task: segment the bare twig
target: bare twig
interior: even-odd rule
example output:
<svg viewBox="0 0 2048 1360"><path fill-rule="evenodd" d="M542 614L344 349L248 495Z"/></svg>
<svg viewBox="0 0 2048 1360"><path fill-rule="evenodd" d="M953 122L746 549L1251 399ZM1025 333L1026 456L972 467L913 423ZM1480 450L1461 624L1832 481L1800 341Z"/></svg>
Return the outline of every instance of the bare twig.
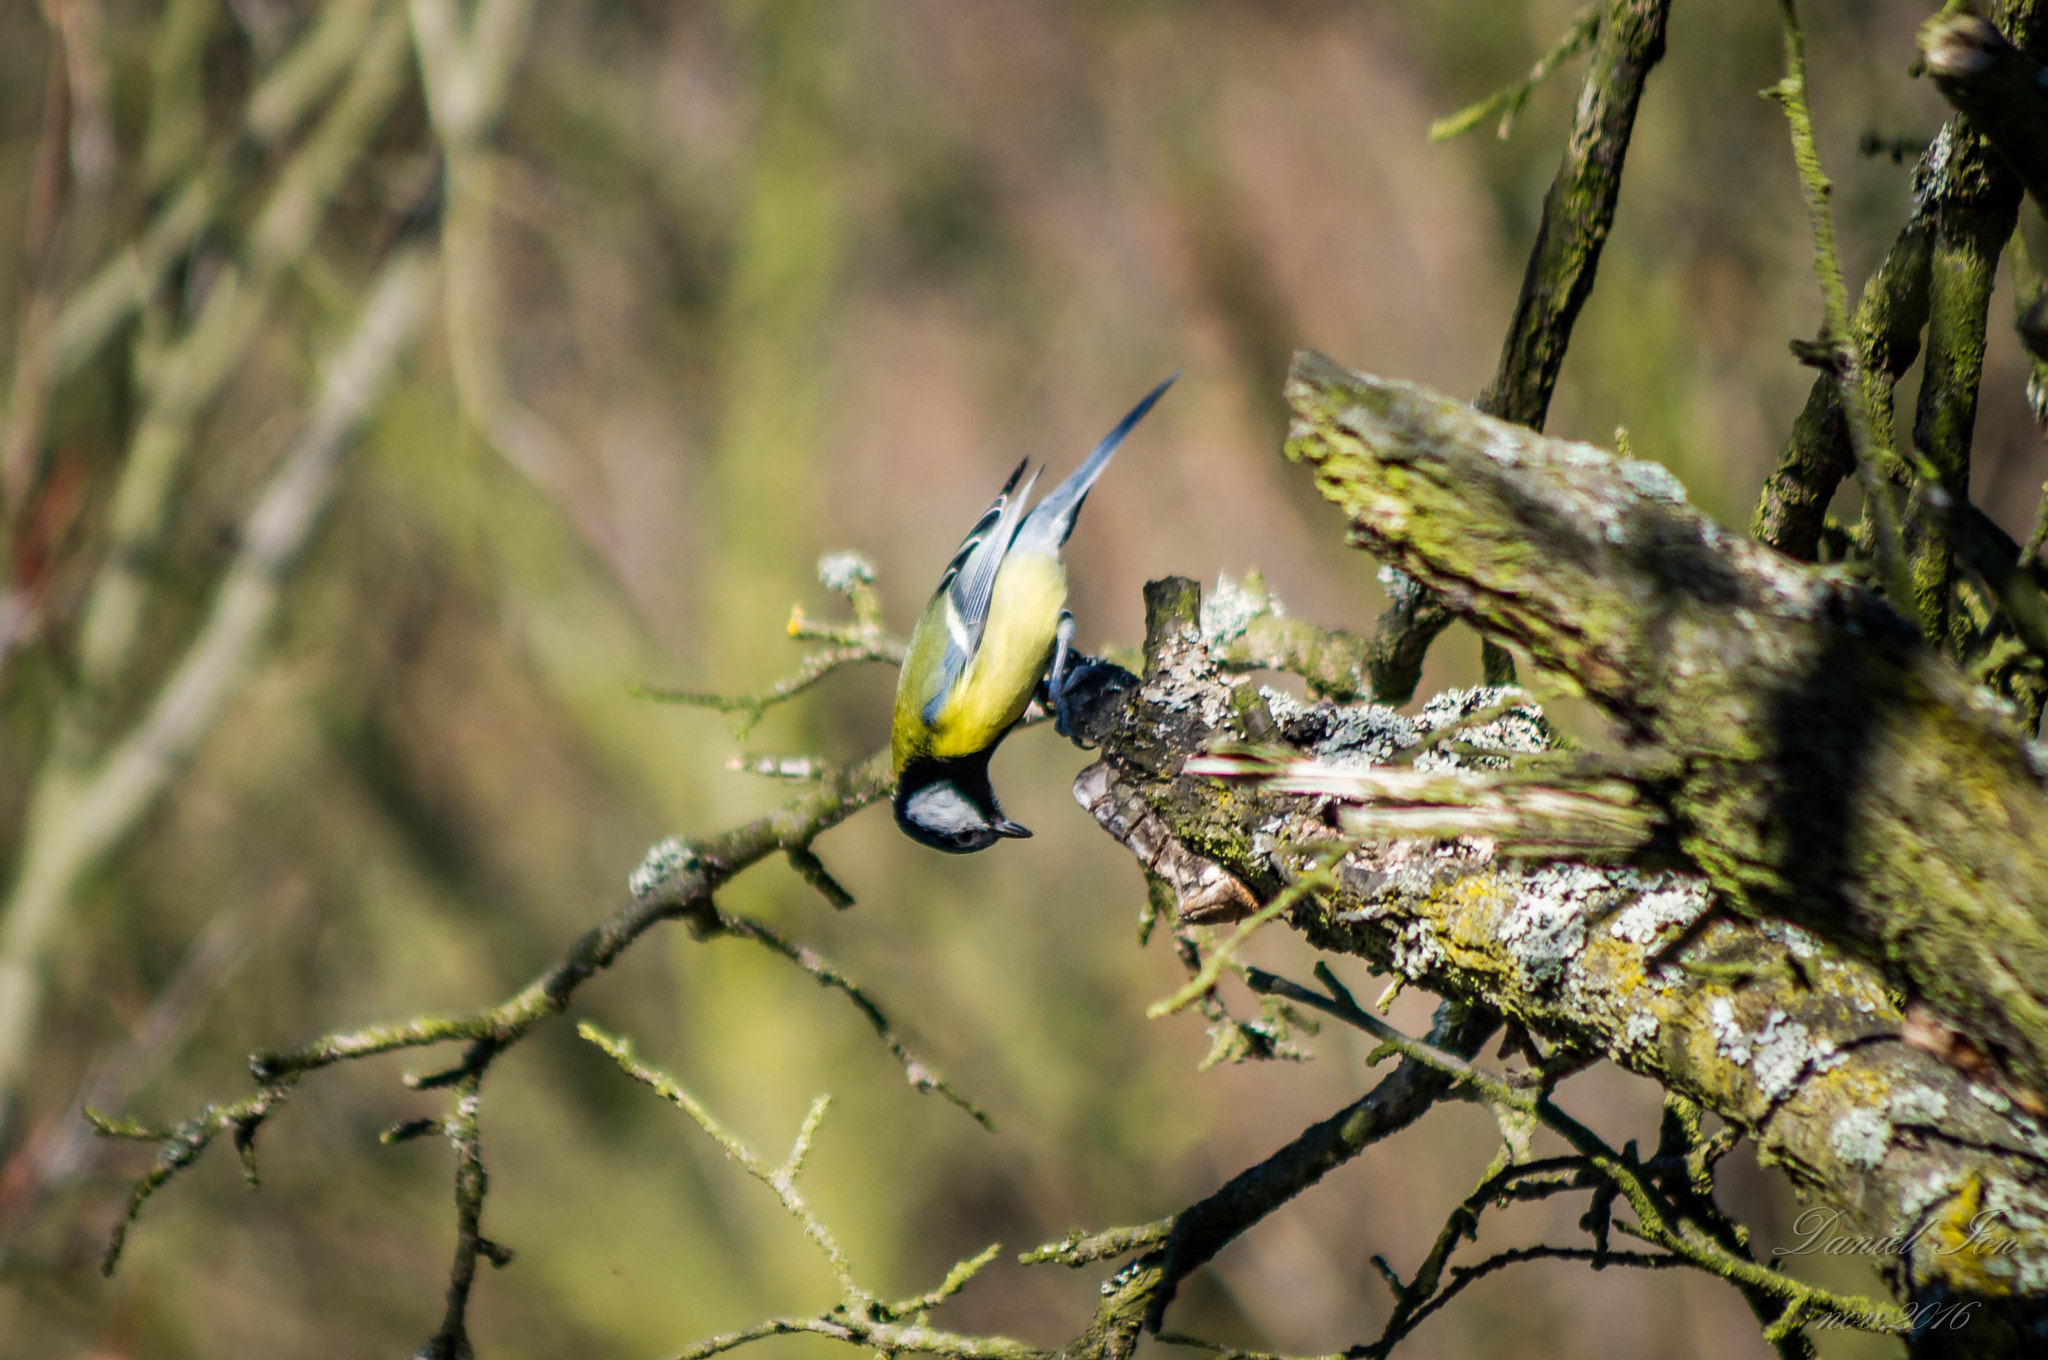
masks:
<svg viewBox="0 0 2048 1360"><path fill-rule="evenodd" d="M76 747L82 733L62 734L32 797L13 886L0 919L0 1126L24 1073L40 1010L42 962L81 876L115 849L169 785L211 727L248 666L277 608L286 576L332 494L342 457L423 319L434 268L430 255L408 244L387 261L349 339L329 367L320 396L299 439L276 470L249 518L240 550L217 591L212 610L143 718L102 760L90 761Z"/></svg>
<svg viewBox="0 0 2048 1360"><path fill-rule="evenodd" d="M503 104L506 87L532 18L535 0L482 0L464 24L455 0L408 0L432 124L443 153L447 197L440 228L448 296L443 315L454 386L465 419L511 464L542 487L554 486L573 458L564 438L518 399L504 375L496 346L495 279L491 233L496 197L496 166L490 138Z"/></svg>
<svg viewBox="0 0 2048 1360"><path fill-rule="evenodd" d="M909 1051L877 1004L859 985L808 946L791 942L762 923L718 909L714 919L702 918L696 923L702 938L709 939L724 935L753 941L784 957L812 976L820 986L841 992L854 1005L903 1068L910 1083L921 1092L937 1093L993 1132L993 1121L981 1108Z"/></svg>
<svg viewBox="0 0 2048 1360"><path fill-rule="evenodd" d="M225 911L216 916L190 945L173 974L125 1038L94 1066L80 1084L76 1097L44 1123L0 1169L0 1261L4 1261L11 1238L32 1218L40 1204L90 1169L99 1145L92 1126L78 1112L83 1109L119 1110L185 1043L209 1004L242 964L250 951L252 918L259 913L247 909Z"/></svg>
<svg viewBox="0 0 2048 1360"><path fill-rule="evenodd" d="M786 1160L772 1167L718 1121L707 1108L670 1075L637 1060L628 1044L586 1022L577 1028L580 1036L606 1053L625 1072L686 1112L743 1170L769 1188L823 1256L841 1290L840 1304L816 1316L772 1319L747 1329L710 1338L678 1353L677 1360L714 1355L769 1336L810 1333L870 1347L885 1353L912 1352L972 1357L976 1360L1040 1360L1053 1354L1004 1337L967 1337L929 1327L923 1316L955 1295L999 1254L996 1244L956 1264L936 1288L899 1301L887 1301L858 1284L845 1252L799 1190L797 1180L812 1139L829 1104L829 1096L815 1099Z"/></svg>

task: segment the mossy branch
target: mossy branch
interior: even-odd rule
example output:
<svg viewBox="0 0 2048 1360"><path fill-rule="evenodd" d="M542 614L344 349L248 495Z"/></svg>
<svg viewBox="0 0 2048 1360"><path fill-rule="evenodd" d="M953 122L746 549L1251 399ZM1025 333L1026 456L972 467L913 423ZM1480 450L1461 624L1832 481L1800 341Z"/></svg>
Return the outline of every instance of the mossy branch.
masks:
<svg viewBox="0 0 2048 1360"><path fill-rule="evenodd" d="M1818 1307L1866 1321L1864 1330L1904 1330L1904 1313L1860 1296L1841 1295L1764 1268L1745 1251L1732 1250L1722 1239L1729 1226L1717 1213L1703 1221L1675 1204L1633 1152L1619 1152L1552 1102L1546 1089L1519 1087L1427 1042L1409 1037L1374 1013L1357 1006L1326 964L1317 963L1316 975L1327 991L1319 993L1262 970L1252 969L1247 982L1256 991L1278 995L1367 1031L1405 1057L1438 1070L1490 1107L1518 1114L1560 1135L1583 1162L1583 1167L1625 1199L1638 1218L1632 1231L1670 1257L1728 1281L1744 1291L1779 1301L1767 1321L1775 1322L1779 1313L1802 1315ZM1433 1309L1443 1264L1459 1238L1469 1235L1479 1207L1496 1196L1507 1162L1498 1163L1440 1237L1430 1263L1400 1295L1400 1301L1384 1335L1366 1354L1382 1357ZM1676 1166L1683 1167L1692 1147L1673 1149Z"/></svg>
<svg viewBox="0 0 2048 1360"><path fill-rule="evenodd" d="M1814 267L1824 302L1821 334L1810 354L1833 374L1855 467L1863 493L1887 596L1925 630L1932 621L1915 614L1917 599L1906 559L1897 506L1879 460L1885 449L1878 444L1877 423L1859 349L1851 341L1847 297L1839 262L1829 198L1833 188L1820 163L1807 94L1804 43L1794 0L1780 0L1787 71L1779 83L1764 92L1782 105L1790 126L1794 155L1813 239Z"/></svg>
<svg viewBox="0 0 2048 1360"><path fill-rule="evenodd" d="M2023 1088L2048 1088L2048 796L2027 767L2008 714L1913 637L1868 593L1726 536L1685 503L1683 489L1660 467L1603 457L1493 421L1418 387L1344 373L1318 356L1301 356L1290 384L1298 418L1289 451L1315 468L1320 489L1350 514L1358 540L1420 579L1458 588L1474 621L1519 643L1545 668L1569 677L1639 745L1677 753L1684 763L1665 796L1685 854L1743 911L1792 919L1879 966L2005 1060Z"/></svg>
<svg viewBox="0 0 2048 1360"><path fill-rule="evenodd" d="M1643 1164L1592 1142L1572 1147L1657 1246L1673 1240L1738 1284L1783 1353L1797 1354L1807 1310L1774 1273L1743 1261L1739 1231L1682 1196L1709 1191L1711 1166L1735 1130L1753 1134L1765 1159L1787 1164L1848 1233L1899 1244L1901 1283L1983 1301L1986 1326L2032 1326L2027 1281L2048 1270L2048 1238L2030 1226L2048 1215L2048 1133L2017 1104L1905 1039L1908 1027L1880 973L1775 920L1753 923L1712 910L1716 898L1701 878L1643 869L1509 863L1486 842L1391 842L1360 839L1334 870L1339 883L1287 917L1318 949L1361 955L1377 969L1483 1010L1511 1014L1560 1072L1598 1055L1651 1078L1690 1102L1682 1153ZM1516 635L1533 654L1611 706L1641 740L1657 736L1662 697L1678 677L1785 659L1787 617L1855 629L1884 652L1868 618L1820 603L1786 566L1686 516L1683 526L1620 508L1639 496L1658 506L1683 505L1662 471L1589 460L1582 445L1548 458L1549 441L1444 402L1467 425L1458 437L1405 399L1418 389L1351 378L1324 403L1307 392L1322 381L1304 360L1295 371L1296 453L1317 464L1367 542L1432 583L1456 581L1489 626L1556 608L1578 641L1571 648L1525 620ZM1157 583L1146 651L1152 663L1132 710L1102 725L1104 760L1077 779L1077 797L1145 863L1162 857L1161 836L1193 849L1267 903L1292 879L1279 848L1330 834L1323 800L1247 790L1222 799L1184 768L1185 757L1245 737L1227 679L1199 643L1198 602L1184 583ZM1115 1277L1080 1354L1121 1355L1159 1309L1169 1256L1159 1251ZM1329 758L1369 723L1369 712L1321 705L1282 724L1305 757ZM1684 587L1689 581L1775 640L1734 646L1702 625ZM1337 428L1350 454L1374 448L1392 471L1371 487L1330 476ZM1645 600L1660 600L1656 630L1592 666L1573 647L1601 651ZM1455 513L1425 494L1453 444L1463 448ZM1510 555L1503 544L1538 523L1586 532ZM1786 600L1775 615L1734 584L1767 565L1768 590ZM1730 693L1754 696L1771 690L1752 673L1729 677ZM1699 763L1733 739L1723 734L1685 744ZM1819 802L1813 780L1780 770L1770 777ZM1412 1050L1403 1059L1449 1087L1452 1074ZM1700 1108L1727 1119L1731 1134L1700 1134ZM1684 705L1719 712L1719 689ZM1587 579L1612 579L1613 601L1586 587ZM1711 669L1687 661L1694 645L1716 658ZM1473 1049L1433 1040L1468 1066ZM1809 855L1820 842L1796 834L1790 845ZM1708 779L1678 766L1673 780ZM1501 1107L1526 1117L1526 1098Z"/></svg>
<svg viewBox="0 0 2048 1360"><path fill-rule="evenodd" d="M1597 38L1562 159L1550 185L1494 379L1477 403L1480 410L1541 430L1578 315L1592 289L1599 260L1614 219L1621 178L1640 100L1649 76L1664 54L1670 0L1607 0L1598 18ZM1402 579L1388 580L1393 603L1380 620L1373 648L1384 667L1374 672L1374 698L1397 706L1411 699L1426 649L1454 617L1444 604ZM1481 650L1486 682L1493 685L1514 683L1514 666L1509 654L1487 638Z"/></svg>

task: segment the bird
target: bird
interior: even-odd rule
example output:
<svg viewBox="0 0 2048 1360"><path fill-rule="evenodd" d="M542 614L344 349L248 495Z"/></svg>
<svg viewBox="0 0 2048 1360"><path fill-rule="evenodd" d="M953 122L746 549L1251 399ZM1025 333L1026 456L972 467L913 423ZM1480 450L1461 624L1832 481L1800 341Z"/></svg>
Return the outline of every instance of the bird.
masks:
<svg viewBox="0 0 2048 1360"><path fill-rule="evenodd" d="M1122 442L1179 376L1177 372L1151 390L1101 441L1081 466L1026 512L1038 474L1021 461L951 559L909 640L895 696L891 749L897 781L892 809L904 833L932 848L965 855L1032 832L1002 814L987 769L995 749L1019 721L1043 681L1063 735L1071 736L1065 691L1074 627L1061 552L1087 495Z"/></svg>

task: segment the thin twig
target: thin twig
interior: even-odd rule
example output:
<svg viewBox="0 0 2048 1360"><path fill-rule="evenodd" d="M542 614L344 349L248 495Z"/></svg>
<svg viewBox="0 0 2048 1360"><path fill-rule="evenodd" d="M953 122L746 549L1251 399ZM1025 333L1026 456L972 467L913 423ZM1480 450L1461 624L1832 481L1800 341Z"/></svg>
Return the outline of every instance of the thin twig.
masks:
<svg viewBox="0 0 2048 1360"><path fill-rule="evenodd" d="M1606 0L1594 0L1579 11L1553 48L1537 61L1523 77L1462 110L1432 122L1427 135L1432 142L1452 139L1471 129L1498 110L1501 115L1497 130L1498 139L1506 140L1533 91L1557 67L1590 47L1600 27Z"/></svg>
<svg viewBox="0 0 2048 1360"><path fill-rule="evenodd" d="M1668 1201L1649 1180L1632 1154L1618 1152L1552 1102L1541 1090L1522 1089L1433 1044L1406 1035L1375 1014L1358 1007L1324 963L1317 964L1316 975L1330 991L1326 996L1261 970L1252 970L1247 980L1254 990L1273 992L1371 1033L1410 1059L1441 1072L1488 1103L1531 1117L1558 1134L1618 1189L1635 1214L1643 1239L1743 1289L1778 1300L1789 1310L1818 1307L1871 1321L1870 1331L1896 1326L1902 1314L1870 1299L1839 1294L1789 1278L1746 1259Z"/></svg>
<svg viewBox="0 0 2048 1360"><path fill-rule="evenodd" d="M687 1113L744 1171L767 1186L822 1254L840 1287L841 1303L823 1314L805 1318L780 1318L704 1340L678 1353L678 1357L706 1357L775 1335L811 1333L871 1347L883 1353L914 1352L975 1357L979 1360L1038 1360L1051 1354L1005 1337L971 1337L930 1328L922 1316L954 1296L1000 1253L997 1244L955 1264L937 1287L918 1295L890 1303L858 1284L845 1253L797 1187L797 1173L830 1099L822 1096L814 1100L787 1159L771 1168L673 1077L636 1059L627 1043L586 1022L578 1026L579 1035L611 1057L623 1071Z"/></svg>
<svg viewBox="0 0 2048 1360"><path fill-rule="evenodd" d="M820 986L841 992L854 1005L902 1067L911 1085L921 1092L939 1094L993 1133L992 1117L908 1049L877 1004L857 983L809 947L790 941L761 922L717 909L714 922L706 918L697 928L706 940L722 935L751 940L784 957L812 976Z"/></svg>
<svg viewBox="0 0 2048 1360"><path fill-rule="evenodd" d="M1897 509L1887 480L1882 473L1861 353L1850 341L1847 297L1838 259L1829 197L1832 187L1820 164L1806 89L1804 42L1794 0L1780 0L1787 73L1768 93L1782 104L1790 126L1796 164L1807 207L1814 248L1814 268L1823 296L1823 326L1818 345L1835 377L1887 591L1895 608L1913 618L1916 598L1905 560Z"/></svg>

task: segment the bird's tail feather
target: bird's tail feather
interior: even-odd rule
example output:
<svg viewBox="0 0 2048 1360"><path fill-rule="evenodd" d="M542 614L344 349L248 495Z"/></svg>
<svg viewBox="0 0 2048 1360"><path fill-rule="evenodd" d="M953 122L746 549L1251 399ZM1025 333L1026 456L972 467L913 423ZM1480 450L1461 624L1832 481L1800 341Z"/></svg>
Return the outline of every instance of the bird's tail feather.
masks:
<svg viewBox="0 0 2048 1360"><path fill-rule="evenodd" d="M1047 540L1052 547L1063 545L1071 533L1083 501L1122 442L1180 375L1178 370L1147 394L1100 442L1085 462L1051 492L1033 509L1019 536Z"/></svg>

